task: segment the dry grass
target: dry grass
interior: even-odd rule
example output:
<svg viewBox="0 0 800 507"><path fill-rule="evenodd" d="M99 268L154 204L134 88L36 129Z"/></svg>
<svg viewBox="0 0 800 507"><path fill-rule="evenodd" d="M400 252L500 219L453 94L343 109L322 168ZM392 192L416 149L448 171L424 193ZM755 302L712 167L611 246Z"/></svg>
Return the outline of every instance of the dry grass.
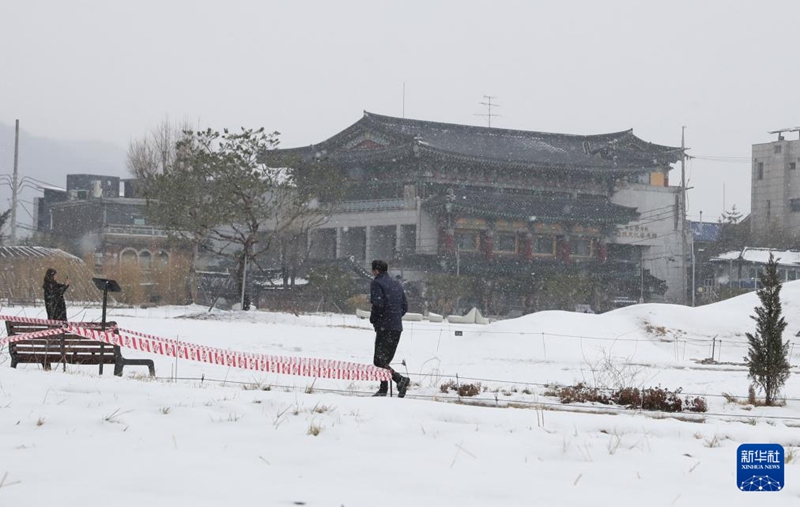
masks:
<svg viewBox="0 0 800 507"><path fill-rule="evenodd" d="M576 403L597 403L607 405L616 405L631 408L652 411L675 412L687 411L696 412L707 412L707 404L704 398L698 397L686 397L683 401L680 397L681 387L673 392L660 386L642 389L628 387L615 390L589 387L585 384L579 383L573 386L562 387L557 391L557 395L563 404Z"/></svg>
<svg viewBox="0 0 800 507"><path fill-rule="evenodd" d="M470 397L478 395L484 390L480 383L470 384L467 383L463 384L458 384L452 380L448 380L448 381L440 385L439 388L442 393L447 393L450 391L456 391L460 397Z"/></svg>
<svg viewBox="0 0 800 507"><path fill-rule="evenodd" d="M0 489L21 483L19 482L21 481L7 482L8 476L8 472L5 472L0 479Z"/></svg>
<svg viewBox="0 0 800 507"><path fill-rule="evenodd" d="M312 421L309 426L307 433L308 435L317 436L321 433L323 428L320 424L313 421Z"/></svg>

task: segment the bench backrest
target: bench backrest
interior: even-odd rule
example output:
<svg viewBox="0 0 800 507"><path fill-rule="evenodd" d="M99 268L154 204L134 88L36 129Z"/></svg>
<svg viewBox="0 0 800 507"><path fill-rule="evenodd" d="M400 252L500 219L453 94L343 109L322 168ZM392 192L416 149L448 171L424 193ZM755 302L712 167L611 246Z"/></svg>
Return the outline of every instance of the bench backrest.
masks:
<svg viewBox="0 0 800 507"><path fill-rule="evenodd" d="M62 352L66 354L96 354L101 353L114 354L117 347L67 332L63 332L55 335L16 342L9 344L10 348L16 353L57 352ZM7 320L6 325L8 336L23 334L62 327L57 324L40 324ZM103 324L95 322L78 323L83 327L100 330ZM116 326L116 322L108 322L105 329L110 329Z"/></svg>
<svg viewBox="0 0 800 507"><path fill-rule="evenodd" d="M60 324L52 324L32 323L9 320L5 321L8 336L62 327ZM102 323L94 322L73 322L72 324L91 329L99 330L102 326ZM106 323L106 329L109 330L115 327L117 323L113 321Z"/></svg>

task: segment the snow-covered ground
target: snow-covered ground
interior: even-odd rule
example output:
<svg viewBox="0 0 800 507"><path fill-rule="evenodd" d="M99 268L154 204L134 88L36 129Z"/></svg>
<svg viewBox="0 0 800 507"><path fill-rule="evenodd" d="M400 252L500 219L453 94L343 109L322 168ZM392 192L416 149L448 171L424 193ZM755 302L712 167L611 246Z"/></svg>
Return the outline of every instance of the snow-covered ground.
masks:
<svg viewBox="0 0 800 507"><path fill-rule="evenodd" d="M600 315L545 312L483 326L408 321L396 358L396 367L415 382L406 399L369 397L377 384L273 375L155 356L158 379L150 380L143 367L127 367L123 378L97 375L97 367L68 365L46 372L34 364L11 369L6 351L0 355L0 507L172 506L293 505L324 506L614 506L800 505L800 344L792 349L793 372L783 392L787 399L784 407L755 407L728 401L722 393L746 399L749 382L742 360L747 351L745 333L754 329L755 293L699 309L667 305L639 305ZM374 335L367 320L332 314L300 316L262 312L208 312L202 306L111 310L109 317L126 329L247 352L371 362ZM590 405L563 405L546 393L550 384L657 386L707 398L708 413L677 416ZM736 448L742 443L781 443L793 460L786 465L786 489L777 493L741 493L736 486ZM785 337L793 341L800 328L800 281L783 286L784 313L789 324ZM457 376L459 383L480 383L485 389L478 397L461 399L439 387ZM42 318L42 308L0 308L0 314ZM77 320L100 320L100 310L71 307L68 313ZM140 353L125 350L126 357L149 357ZM713 353L716 364L700 364Z"/></svg>

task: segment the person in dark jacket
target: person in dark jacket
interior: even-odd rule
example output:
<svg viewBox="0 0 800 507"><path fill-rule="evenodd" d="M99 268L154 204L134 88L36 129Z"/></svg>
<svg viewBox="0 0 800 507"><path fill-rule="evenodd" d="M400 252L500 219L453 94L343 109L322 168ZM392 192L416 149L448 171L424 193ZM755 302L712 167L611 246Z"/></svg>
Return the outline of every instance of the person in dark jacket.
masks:
<svg viewBox="0 0 800 507"><path fill-rule="evenodd" d="M403 398L410 384L410 379L399 374L390 367L398 346L402 330L402 318L408 310L407 300L402 286L399 282L388 275L388 264L382 260L372 260L372 273L375 277L371 284L370 298L371 306L370 322L374 327L376 334L374 356L374 365L391 371L392 379L397 385L398 397ZM373 396L386 396L388 392L388 381L381 381L379 391Z"/></svg>
<svg viewBox="0 0 800 507"><path fill-rule="evenodd" d="M45 306L48 320L67 320L66 307L64 295L70 284L62 284L55 280L57 272L54 268L48 268L45 275L43 285Z"/></svg>

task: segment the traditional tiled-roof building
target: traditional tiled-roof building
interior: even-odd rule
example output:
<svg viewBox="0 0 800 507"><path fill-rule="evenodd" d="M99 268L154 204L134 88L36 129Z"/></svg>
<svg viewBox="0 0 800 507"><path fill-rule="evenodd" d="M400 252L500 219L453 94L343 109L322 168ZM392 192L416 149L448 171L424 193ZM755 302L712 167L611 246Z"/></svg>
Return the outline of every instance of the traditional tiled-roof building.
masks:
<svg viewBox="0 0 800 507"><path fill-rule="evenodd" d="M327 222L310 236L311 257L322 259L352 257L366 265L373 258L386 258L395 271L402 267L407 278L422 278L436 272L500 276L525 271L533 277L568 271L589 275L633 294L620 294L651 299L661 293L668 301L683 301L685 290L685 259L679 250L684 232L678 188L667 185L671 165L681 158L680 148L651 144L635 136L631 130L601 135L570 135L458 125L383 116L365 112L359 121L327 140L311 146L269 152L276 161L299 168L311 164L323 164L338 171L348 187L346 200L338 205Z"/></svg>

